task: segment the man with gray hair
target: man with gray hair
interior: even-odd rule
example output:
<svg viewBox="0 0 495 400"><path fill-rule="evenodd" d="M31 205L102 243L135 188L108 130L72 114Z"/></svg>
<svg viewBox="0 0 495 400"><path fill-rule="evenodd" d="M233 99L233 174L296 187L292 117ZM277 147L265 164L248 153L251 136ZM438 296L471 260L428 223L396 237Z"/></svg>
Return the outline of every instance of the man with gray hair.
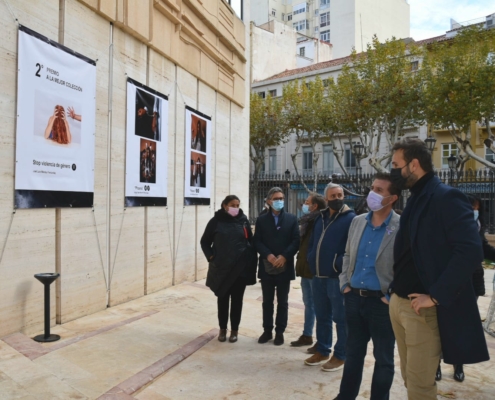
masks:
<svg viewBox="0 0 495 400"><path fill-rule="evenodd" d="M342 268L349 228L356 214L344 202L344 191L340 185L329 183L325 189L325 197L328 207L321 211L319 216L315 221L312 235L309 243L307 259L313 276L312 281L312 287L315 313L317 322L316 330L317 346L316 353L304 361L306 365L313 366L324 364L321 370L330 372L342 369L346 358L346 349L347 333L343 295L340 290L339 279ZM334 354L330 360L330 355L332 344L332 319L337 325L337 342L334 347Z"/></svg>
<svg viewBox="0 0 495 400"><path fill-rule="evenodd" d="M281 188L275 186L267 194L266 201L270 208L268 212L258 217L255 228L254 243L256 249L259 254L259 262L258 277L261 283L263 298L262 308L263 312L263 333L257 342L265 343L273 338L274 319L273 321L275 291L277 296L277 311L275 323L275 345L281 345L285 342L283 334L287 326L288 318L288 298L290 287L290 281L295 279L294 257L299 247L299 230L296 216L284 211L284 194Z"/></svg>

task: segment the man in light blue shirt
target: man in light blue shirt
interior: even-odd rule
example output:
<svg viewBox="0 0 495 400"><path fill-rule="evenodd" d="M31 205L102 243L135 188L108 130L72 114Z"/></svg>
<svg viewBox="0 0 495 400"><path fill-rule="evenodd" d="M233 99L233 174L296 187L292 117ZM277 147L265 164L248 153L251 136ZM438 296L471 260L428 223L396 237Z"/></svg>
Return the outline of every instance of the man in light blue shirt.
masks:
<svg viewBox="0 0 495 400"><path fill-rule="evenodd" d="M341 290L344 294L348 334L346 351L347 355L339 394L335 399L344 400L354 400L359 393L367 347L369 340L373 341L375 364L371 388L371 400L388 400L394 374L394 349L395 339L389 315L387 290L393 278L393 251L395 236L399 227L399 217L392 209L400 194L399 190L393 186L388 173L378 173L373 181L367 201L370 212L356 217L350 226L342 272L339 277Z"/></svg>

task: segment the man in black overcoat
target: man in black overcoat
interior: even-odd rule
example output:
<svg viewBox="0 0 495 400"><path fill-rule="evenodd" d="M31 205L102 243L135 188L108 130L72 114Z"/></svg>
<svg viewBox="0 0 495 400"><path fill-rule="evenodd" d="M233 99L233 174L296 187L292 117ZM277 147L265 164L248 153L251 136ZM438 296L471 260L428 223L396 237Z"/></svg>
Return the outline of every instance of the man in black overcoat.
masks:
<svg viewBox="0 0 495 400"><path fill-rule="evenodd" d="M275 291L277 296L277 311L275 323L275 345L281 345L285 342L283 334L287 326L288 318L288 298L290 287L290 281L295 279L294 257L299 247L299 229L296 216L284 211L284 194L281 188L275 187L268 192L266 201L270 208L267 213L259 216L256 222L254 240L254 244L259 256L258 277L261 281L263 300L262 306L263 312L263 333L257 342L265 343L273 338L274 319L273 321Z"/></svg>
<svg viewBox="0 0 495 400"><path fill-rule="evenodd" d="M434 175L431 155L424 142L418 139L406 138L394 145L393 150L391 177L395 184L403 189L410 189L411 195L401 216L400 227L394 246L394 278L391 284L390 316L400 355L402 377L407 388L409 400L437 399L435 376L441 354L447 364L463 364L478 363L489 359L488 352L472 282L473 273L483 260L483 252L472 209L464 194L454 188L445 185Z"/></svg>

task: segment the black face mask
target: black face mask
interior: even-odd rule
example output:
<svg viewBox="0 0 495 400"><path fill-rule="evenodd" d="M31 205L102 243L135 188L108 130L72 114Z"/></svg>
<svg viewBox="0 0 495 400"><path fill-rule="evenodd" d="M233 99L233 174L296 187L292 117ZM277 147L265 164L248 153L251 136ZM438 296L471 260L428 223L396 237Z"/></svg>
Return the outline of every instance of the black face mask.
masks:
<svg viewBox="0 0 495 400"><path fill-rule="evenodd" d="M398 189L402 190L406 189L406 188L408 177L403 177L402 174L402 169L409 165L409 163L404 166L405 167L399 168L392 168L390 172L390 177L393 185L397 187Z"/></svg>
<svg viewBox="0 0 495 400"><path fill-rule="evenodd" d="M343 207L344 203L343 199L335 199L327 202L328 205L330 209L331 209L334 211L341 211L339 210Z"/></svg>

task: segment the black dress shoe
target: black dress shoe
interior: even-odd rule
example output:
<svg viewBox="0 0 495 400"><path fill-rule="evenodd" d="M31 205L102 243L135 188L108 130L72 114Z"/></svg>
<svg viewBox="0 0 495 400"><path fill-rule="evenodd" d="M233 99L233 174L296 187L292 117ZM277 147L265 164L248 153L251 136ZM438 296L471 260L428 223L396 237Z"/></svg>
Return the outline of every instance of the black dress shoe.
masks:
<svg viewBox="0 0 495 400"><path fill-rule="evenodd" d="M266 343L273 338L273 335L271 331L266 331L259 337L258 342L258 343L262 344Z"/></svg>
<svg viewBox="0 0 495 400"><path fill-rule="evenodd" d="M238 331L231 331L230 337L229 338L229 342L233 343L237 342L238 338Z"/></svg>
<svg viewBox="0 0 495 400"><path fill-rule="evenodd" d="M284 342L284 337L282 333L276 333L274 341L274 345L279 346L283 344Z"/></svg>
<svg viewBox="0 0 495 400"><path fill-rule="evenodd" d="M227 329L220 329L218 339L220 342L224 342L226 341Z"/></svg>
<svg viewBox="0 0 495 400"><path fill-rule="evenodd" d="M437 381L440 381L442 379L442 375L440 363L439 363L435 377L436 382Z"/></svg>
<svg viewBox="0 0 495 400"><path fill-rule="evenodd" d="M457 364L459 365L454 365L454 379L459 382L463 382L465 378L465 375L463 369L463 365L461 364Z"/></svg>

